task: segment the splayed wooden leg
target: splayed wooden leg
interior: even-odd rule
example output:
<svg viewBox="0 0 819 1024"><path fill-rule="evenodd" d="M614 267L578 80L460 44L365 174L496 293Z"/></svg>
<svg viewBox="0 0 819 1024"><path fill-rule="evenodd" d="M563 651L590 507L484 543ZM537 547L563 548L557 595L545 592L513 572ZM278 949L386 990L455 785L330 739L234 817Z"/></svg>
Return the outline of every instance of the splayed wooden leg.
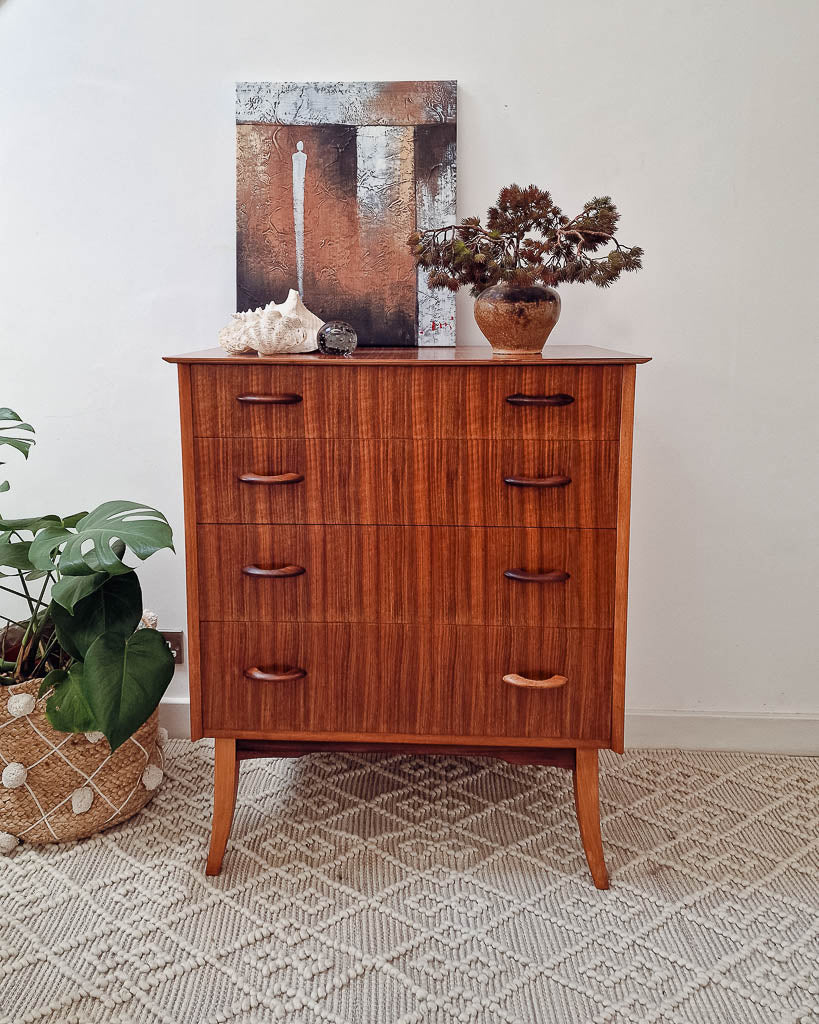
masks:
<svg viewBox="0 0 819 1024"><path fill-rule="evenodd" d="M580 834L587 861L595 886L599 889L609 889L609 879L604 857L600 824L598 770L598 750L585 748L576 750L576 760L573 777L575 805Z"/></svg>
<svg viewBox="0 0 819 1024"><path fill-rule="evenodd" d="M211 840L205 873L211 877L220 873L223 859L233 820L239 777L239 762L236 755L236 739L222 739L216 738L215 743L214 797Z"/></svg>

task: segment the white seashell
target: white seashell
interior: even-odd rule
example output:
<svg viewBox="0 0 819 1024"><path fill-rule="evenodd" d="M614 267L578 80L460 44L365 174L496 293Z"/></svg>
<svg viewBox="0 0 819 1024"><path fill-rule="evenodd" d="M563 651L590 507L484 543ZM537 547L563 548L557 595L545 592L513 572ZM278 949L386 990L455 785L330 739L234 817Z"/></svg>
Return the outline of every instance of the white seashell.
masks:
<svg viewBox="0 0 819 1024"><path fill-rule="evenodd" d="M219 345L230 354L239 354L255 351L262 355L284 352L311 352L317 349L316 333L323 325L323 321L307 309L296 290L291 289L285 301L279 304L272 302L263 308L233 314L230 323L219 332Z"/></svg>
<svg viewBox="0 0 819 1024"><path fill-rule="evenodd" d="M0 854L10 854L17 846L19 841L18 838L9 833L4 831L0 831Z"/></svg>
<svg viewBox="0 0 819 1024"><path fill-rule="evenodd" d="M247 311L233 314L231 321L220 333L219 338L220 345L231 354L239 354L258 350L259 334L259 311Z"/></svg>
<svg viewBox="0 0 819 1024"><path fill-rule="evenodd" d="M163 747L167 743L169 736L167 728L159 726L157 732L156 742L158 746Z"/></svg>
<svg viewBox="0 0 819 1024"><path fill-rule="evenodd" d="M27 776L27 770L24 765L18 762L12 762L6 765L2 773L2 785L6 788L11 789L15 789L25 784Z"/></svg>
<svg viewBox="0 0 819 1024"><path fill-rule="evenodd" d="M153 764L149 764L145 769L142 776L142 781L146 789L153 790L157 788L163 780L164 774L161 768L157 765Z"/></svg>
<svg viewBox="0 0 819 1024"><path fill-rule="evenodd" d="M289 314L285 316L279 315L279 319L274 331L268 336L263 336L260 342L258 351L260 355L287 352L298 352L302 350L307 337L307 332L298 316Z"/></svg>
<svg viewBox="0 0 819 1024"><path fill-rule="evenodd" d="M72 812L76 815L83 814L89 810L93 802L93 790L88 786L84 786L74 791L71 797Z"/></svg>
<svg viewBox="0 0 819 1024"><path fill-rule="evenodd" d="M286 299L278 308L283 316L292 315L298 316L307 333L304 346L297 350L301 352L308 352L315 351L318 347L316 336L320 328L324 325L324 321L307 309L302 300L298 291L291 288Z"/></svg>
<svg viewBox="0 0 819 1024"><path fill-rule="evenodd" d="M84 734L86 739L89 743L95 744L99 742L103 739L104 735L102 732L96 731L91 731Z"/></svg>
<svg viewBox="0 0 819 1024"><path fill-rule="evenodd" d="M250 346L240 331L237 331L236 324L230 324L222 329L219 333L218 340L221 347L230 354L241 354L252 350Z"/></svg>
<svg viewBox="0 0 819 1024"><path fill-rule="evenodd" d="M15 718L21 717L29 714L34 710L36 703L34 695L27 693L17 693L9 697L7 705L8 714Z"/></svg>

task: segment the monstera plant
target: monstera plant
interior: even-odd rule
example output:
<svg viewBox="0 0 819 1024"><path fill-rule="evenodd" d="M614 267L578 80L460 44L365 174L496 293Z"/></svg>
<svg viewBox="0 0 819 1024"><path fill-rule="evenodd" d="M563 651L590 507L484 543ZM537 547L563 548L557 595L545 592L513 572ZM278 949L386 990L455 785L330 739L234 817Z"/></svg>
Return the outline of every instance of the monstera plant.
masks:
<svg viewBox="0 0 819 1024"><path fill-rule="evenodd" d="M143 611L141 587L129 557L143 560L164 547L173 550L172 531L164 515L152 508L130 501L108 501L93 510L65 517L50 515L13 519L0 517L0 592L16 595L17 602L9 600L8 614L0 617L0 686L41 678L40 697L53 690L46 703L47 718L55 729L69 733L101 732L115 751L152 715L174 672L173 657L161 634L152 629L138 629ZM27 457L33 443L33 428L8 408L0 409L0 445L10 446ZM0 490L9 491L8 481L1 482Z"/></svg>

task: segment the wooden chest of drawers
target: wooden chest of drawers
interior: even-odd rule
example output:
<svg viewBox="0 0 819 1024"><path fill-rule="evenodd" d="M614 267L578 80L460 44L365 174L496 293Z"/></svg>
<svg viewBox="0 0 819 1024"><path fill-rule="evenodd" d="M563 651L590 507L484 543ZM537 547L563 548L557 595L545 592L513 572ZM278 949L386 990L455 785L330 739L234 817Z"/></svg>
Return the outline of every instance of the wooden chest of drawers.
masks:
<svg viewBox="0 0 819 1024"><path fill-rule="evenodd" d="M218 873L230 829L241 758L340 749L476 752L573 769L580 831L595 883L606 886L597 804L597 749L622 750L631 446L635 364L647 360L599 349L547 347L546 357L494 362L486 349L358 350L350 359L310 356L228 357L218 350L172 358L179 370L186 524L192 736L216 738L214 826L208 872Z"/></svg>

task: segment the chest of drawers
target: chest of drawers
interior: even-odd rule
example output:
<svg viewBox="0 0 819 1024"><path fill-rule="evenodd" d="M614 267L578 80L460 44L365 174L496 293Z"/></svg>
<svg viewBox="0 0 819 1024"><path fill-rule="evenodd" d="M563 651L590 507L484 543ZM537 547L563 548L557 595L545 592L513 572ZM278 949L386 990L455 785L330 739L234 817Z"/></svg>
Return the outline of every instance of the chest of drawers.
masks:
<svg viewBox="0 0 819 1024"><path fill-rule="evenodd" d="M171 358L179 372L184 479L192 736L216 738L214 817L208 873L219 872L231 825L240 760L255 756L289 756L326 749L478 753L572 769L581 838L596 885L608 885L599 825L596 754L601 747L622 751L631 452L635 366L646 359L599 349L549 346L545 356L499 363L484 349L359 350L349 359L319 356L230 357L218 350Z"/></svg>

